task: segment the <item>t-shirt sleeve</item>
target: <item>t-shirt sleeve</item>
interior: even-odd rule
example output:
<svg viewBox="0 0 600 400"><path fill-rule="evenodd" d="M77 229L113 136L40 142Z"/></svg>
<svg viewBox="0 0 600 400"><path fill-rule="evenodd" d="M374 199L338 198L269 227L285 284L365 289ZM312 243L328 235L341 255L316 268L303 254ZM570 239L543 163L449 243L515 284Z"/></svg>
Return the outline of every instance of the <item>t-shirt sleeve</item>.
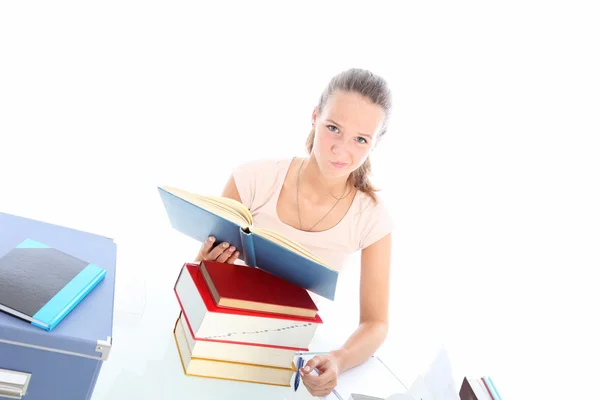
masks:
<svg viewBox="0 0 600 400"><path fill-rule="evenodd" d="M232 172L232 176L240 196L241 202L250 210L252 210L252 206L256 193L256 176L259 166L257 161L251 161L242 163L235 166Z"/></svg>
<svg viewBox="0 0 600 400"><path fill-rule="evenodd" d="M359 248L363 249L369 246L385 236L393 230L394 224L392 219L385 204L380 199L379 203L369 210L368 215L363 216L363 220L364 222L361 230L361 234Z"/></svg>
<svg viewBox="0 0 600 400"><path fill-rule="evenodd" d="M242 203L252 212L263 203L274 181L276 172L275 163L271 160L254 160L241 163L235 166L232 172L232 175L241 199Z"/></svg>

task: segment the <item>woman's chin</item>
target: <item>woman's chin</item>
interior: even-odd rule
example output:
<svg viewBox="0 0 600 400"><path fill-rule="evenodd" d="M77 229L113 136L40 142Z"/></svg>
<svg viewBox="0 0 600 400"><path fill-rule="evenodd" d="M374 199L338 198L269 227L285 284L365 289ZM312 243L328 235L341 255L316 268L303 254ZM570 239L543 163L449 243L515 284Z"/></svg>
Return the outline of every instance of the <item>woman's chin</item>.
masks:
<svg viewBox="0 0 600 400"><path fill-rule="evenodd" d="M328 178L333 179L337 179L346 177L351 173L351 169L348 167L341 168L337 167L334 167L330 165L329 168L325 169L322 173Z"/></svg>

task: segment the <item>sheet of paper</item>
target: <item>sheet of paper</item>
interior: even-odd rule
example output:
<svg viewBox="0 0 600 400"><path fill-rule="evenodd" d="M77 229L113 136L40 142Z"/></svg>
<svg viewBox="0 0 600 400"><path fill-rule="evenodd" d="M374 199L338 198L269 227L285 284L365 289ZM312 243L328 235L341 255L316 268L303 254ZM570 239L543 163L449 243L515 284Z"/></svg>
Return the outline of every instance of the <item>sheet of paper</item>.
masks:
<svg viewBox="0 0 600 400"><path fill-rule="evenodd" d="M421 400L418 398L408 394L402 394L398 393L386 398L385 400ZM422 399L425 400L425 398Z"/></svg>
<svg viewBox="0 0 600 400"><path fill-rule="evenodd" d="M335 392L323 398L326 400L347 400L352 393L362 394L372 396L385 398L395 393L402 393L406 391L405 387L402 383L387 367L378 357L374 356L362 364L354 368L347 370L338 377L338 383ZM316 354L303 355L304 364ZM294 362L297 363L297 356Z"/></svg>
<svg viewBox="0 0 600 400"><path fill-rule="evenodd" d="M425 385L425 387L435 400L460 400L458 393L459 393L455 385L450 360L448 354L445 348L442 348L439 352L427 371L422 378L422 382L415 381L415 384L420 386Z"/></svg>
<svg viewBox="0 0 600 400"><path fill-rule="evenodd" d="M406 394L409 395L416 400L436 400L433 394L428 387L423 376L419 376L413 383L409 389Z"/></svg>

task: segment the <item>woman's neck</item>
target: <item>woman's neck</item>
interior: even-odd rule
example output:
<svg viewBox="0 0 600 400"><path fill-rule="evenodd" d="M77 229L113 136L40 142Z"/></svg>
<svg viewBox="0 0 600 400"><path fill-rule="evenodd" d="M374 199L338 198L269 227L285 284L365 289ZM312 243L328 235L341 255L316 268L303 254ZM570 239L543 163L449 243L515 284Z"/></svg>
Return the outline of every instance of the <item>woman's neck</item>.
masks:
<svg viewBox="0 0 600 400"><path fill-rule="evenodd" d="M351 189L348 184L348 175L333 179L325 177L322 173L314 156L312 153L309 157L301 162L299 168L301 192L305 193L305 197L311 198L317 201L334 197L337 198L348 195Z"/></svg>

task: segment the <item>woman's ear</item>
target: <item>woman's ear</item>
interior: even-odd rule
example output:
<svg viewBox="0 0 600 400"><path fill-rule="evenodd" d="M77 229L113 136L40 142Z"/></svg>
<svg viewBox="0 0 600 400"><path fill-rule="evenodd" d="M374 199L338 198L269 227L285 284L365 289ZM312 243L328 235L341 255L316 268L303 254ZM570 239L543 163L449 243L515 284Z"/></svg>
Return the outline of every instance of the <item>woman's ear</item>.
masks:
<svg viewBox="0 0 600 400"><path fill-rule="evenodd" d="M318 107L315 107L312 114L312 123L313 127L314 125L316 122L316 121L318 114Z"/></svg>

